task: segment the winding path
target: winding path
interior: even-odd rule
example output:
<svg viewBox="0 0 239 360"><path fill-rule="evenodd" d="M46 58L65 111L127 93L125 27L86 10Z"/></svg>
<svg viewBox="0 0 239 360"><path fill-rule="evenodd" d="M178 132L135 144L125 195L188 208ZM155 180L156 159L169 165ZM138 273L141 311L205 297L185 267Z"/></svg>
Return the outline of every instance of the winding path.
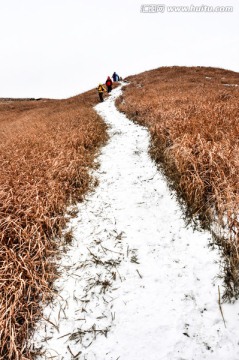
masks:
<svg viewBox="0 0 239 360"><path fill-rule="evenodd" d="M43 346L46 352L38 359L133 360L200 360L204 359L231 360L239 360L238 304L223 306L227 329L224 325L218 304L218 282L215 278L219 271L219 257L216 251L209 251L210 234L196 231L186 226L182 218L182 213L174 197L170 192L164 179L148 155L149 137L147 130L131 122L115 108L114 100L122 91L118 87L105 102L96 106L96 110L105 120L109 127L110 140L103 149L98 159L100 166L94 175L98 178L99 183L94 192L88 195L85 202L78 205L78 216L70 221L69 227L73 227L74 240L59 264L62 271L62 276L55 285L59 293L55 301L44 310L44 319L39 324L33 340L34 348Z"/></svg>

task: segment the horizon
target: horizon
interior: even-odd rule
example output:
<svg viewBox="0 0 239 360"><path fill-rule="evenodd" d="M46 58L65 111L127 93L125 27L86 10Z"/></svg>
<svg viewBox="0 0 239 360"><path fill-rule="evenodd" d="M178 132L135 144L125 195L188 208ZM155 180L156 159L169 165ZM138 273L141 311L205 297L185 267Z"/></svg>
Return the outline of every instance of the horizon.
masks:
<svg viewBox="0 0 239 360"><path fill-rule="evenodd" d="M66 100L93 90L97 88L90 88L92 89L88 89L76 94L74 94L66 98L60 98L42 97L36 98L29 96L31 97L0 97L0 101L1 100L5 101L9 99L10 100L17 101L17 100L21 101L26 100L26 101L33 100ZM139 75L145 72L148 72L156 70L162 68L172 68L176 67L181 68L201 68L216 69L214 70L219 69L231 72L231 71L235 73L239 73L238 71L234 71L234 70L217 67L205 66L182 66L175 65L171 66L162 66L151 69L148 69L138 73L128 75L122 80L129 78L127 77L135 76Z"/></svg>

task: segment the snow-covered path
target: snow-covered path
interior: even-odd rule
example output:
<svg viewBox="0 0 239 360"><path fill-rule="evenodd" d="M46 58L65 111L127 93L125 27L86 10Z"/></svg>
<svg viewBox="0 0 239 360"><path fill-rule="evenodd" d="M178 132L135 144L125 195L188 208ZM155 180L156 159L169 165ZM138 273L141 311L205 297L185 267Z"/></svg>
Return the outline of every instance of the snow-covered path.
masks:
<svg viewBox="0 0 239 360"><path fill-rule="evenodd" d="M96 110L105 120L109 126L110 142L103 148L99 158L100 166L95 175L100 181L94 192L88 195L85 202L78 205L79 215L69 223L74 229L74 240L67 253L62 257L59 266L62 270L62 276L56 283L59 295L54 302L45 309L44 318L40 323L33 339L34 347L42 347L47 351L38 359L133 360L200 360L204 359L223 360L239 360L239 305L222 305L227 328L225 328L218 304L218 289L219 257L216 251L209 251L210 234L196 231L185 227L180 208L170 192L165 181L148 155L149 138L147 130L131 122L115 108L114 101L121 91L118 87L105 102L96 106Z"/></svg>

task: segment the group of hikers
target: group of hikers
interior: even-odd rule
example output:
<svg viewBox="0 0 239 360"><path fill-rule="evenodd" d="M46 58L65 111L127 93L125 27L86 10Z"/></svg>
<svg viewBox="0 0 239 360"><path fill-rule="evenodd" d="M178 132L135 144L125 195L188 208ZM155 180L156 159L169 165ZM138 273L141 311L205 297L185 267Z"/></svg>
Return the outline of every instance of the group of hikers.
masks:
<svg viewBox="0 0 239 360"><path fill-rule="evenodd" d="M109 94L112 90L113 82L114 81L115 82L122 80L116 72L114 72L112 76L112 79L108 75L106 82L105 81L106 88L105 87L102 83L99 84L97 89L98 91L99 97L101 102L105 101L104 100L103 95L106 90ZM107 91L106 89L107 88ZM113 79L113 81L112 80Z"/></svg>

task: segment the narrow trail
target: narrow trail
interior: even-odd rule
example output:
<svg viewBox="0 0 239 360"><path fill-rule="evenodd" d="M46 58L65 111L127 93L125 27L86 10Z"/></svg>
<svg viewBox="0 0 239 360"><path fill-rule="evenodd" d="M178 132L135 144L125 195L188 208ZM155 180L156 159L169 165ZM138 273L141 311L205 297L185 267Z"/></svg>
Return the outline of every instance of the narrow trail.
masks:
<svg viewBox="0 0 239 360"><path fill-rule="evenodd" d="M100 166L94 175L98 178L99 184L83 203L78 205L78 215L70 221L69 227L73 227L74 240L58 264L63 274L55 285L59 295L44 311L44 319L39 323L32 342L34 348L42 348L46 352L37 359L131 360L200 360L204 359L239 360L238 305L222 305L227 327L225 328L218 304L218 292L219 256L216 251L209 251L210 236L208 233L195 231L190 227L186 228L180 208L169 190L165 181L148 155L149 137L147 130L131 122L115 108L114 101L121 94L121 89L117 88L106 101L96 106L96 110L105 120L109 127L110 140L103 149L98 159Z"/></svg>

